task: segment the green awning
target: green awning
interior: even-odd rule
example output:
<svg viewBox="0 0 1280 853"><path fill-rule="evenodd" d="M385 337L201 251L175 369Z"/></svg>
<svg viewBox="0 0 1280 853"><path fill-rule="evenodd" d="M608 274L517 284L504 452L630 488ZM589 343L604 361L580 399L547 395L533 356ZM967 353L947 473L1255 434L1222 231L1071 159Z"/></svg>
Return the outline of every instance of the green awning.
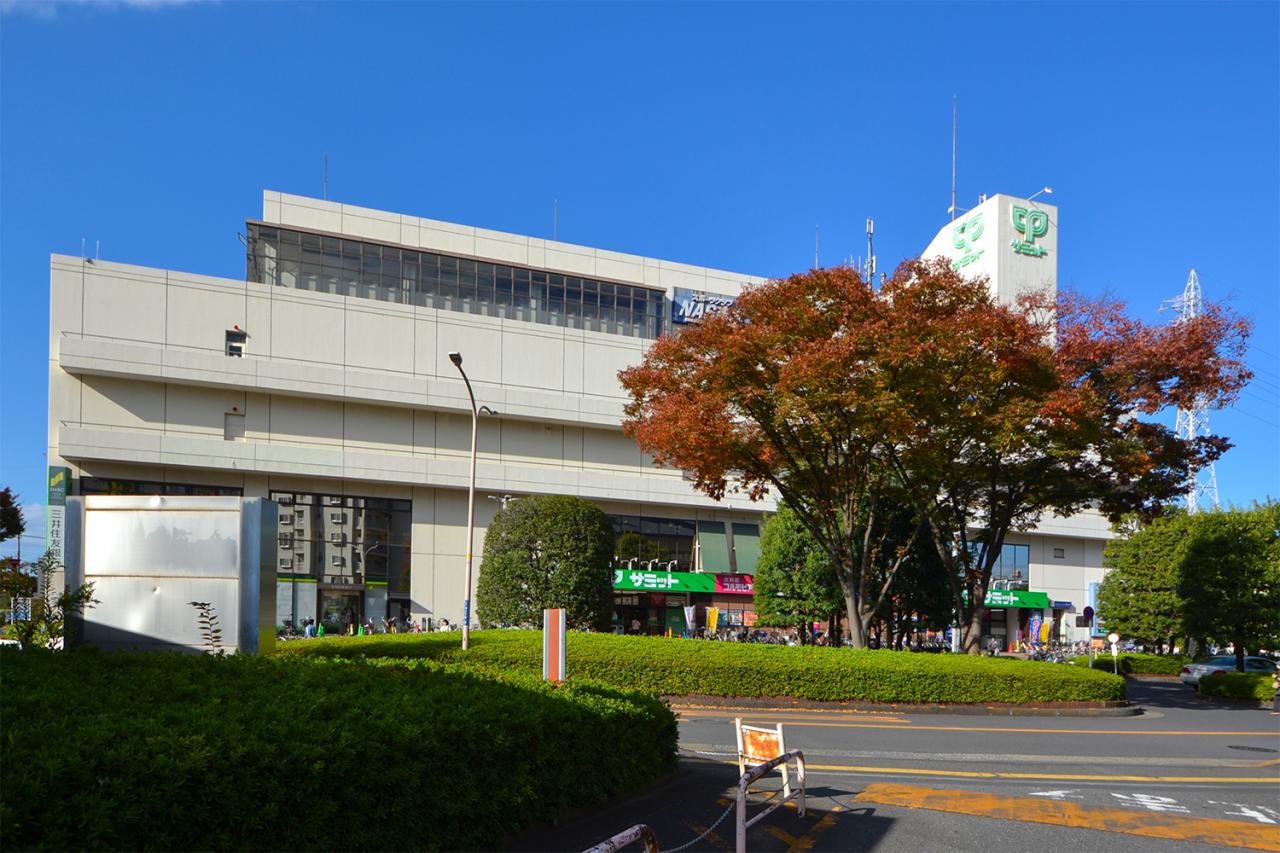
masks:
<svg viewBox="0 0 1280 853"><path fill-rule="evenodd" d="M760 529L758 525L753 523L733 523L732 528L736 569L738 573L752 574L756 572L758 561L761 553L760 544Z"/></svg>
<svg viewBox="0 0 1280 853"><path fill-rule="evenodd" d="M719 573L727 573L731 570L724 522L716 521L699 521L697 528L702 570L706 572Z"/></svg>

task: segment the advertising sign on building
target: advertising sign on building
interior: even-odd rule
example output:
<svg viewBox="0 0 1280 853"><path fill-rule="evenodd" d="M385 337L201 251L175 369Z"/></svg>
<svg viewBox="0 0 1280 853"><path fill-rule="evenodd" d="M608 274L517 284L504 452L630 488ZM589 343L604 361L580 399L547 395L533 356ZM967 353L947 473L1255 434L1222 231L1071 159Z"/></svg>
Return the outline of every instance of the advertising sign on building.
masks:
<svg viewBox="0 0 1280 853"><path fill-rule="evenodd" d="M720 593L753 595L753 576L748 574L716 574L715 579L715 592Z"/></svg>
<svg viewBox="0 0 1280 853"><path fill-rule="evenodd" d="M703 593L719 593L753 595L753 576L746 574L716 574L692 572L673 572L618 569L614 571L613 586L614 590L632 590L656 593L680 593L684 592Z"/></svg>
<svg viewBox="0 0 1280 853"><path fill-rule="evenodd" d="M732 297L685 288L673 288L672 307L672 322L676 324L698 323L704 316L726 312L734 301Z"/></svg>
<svg viewBox="0 0 1280 853"><path fill-rule="evenodd" d="M48 490L46 520L46 550L52 553L59 564L63 564L64 554L65 509L71 476L70 469L62 466L48 466Z"/></svg>

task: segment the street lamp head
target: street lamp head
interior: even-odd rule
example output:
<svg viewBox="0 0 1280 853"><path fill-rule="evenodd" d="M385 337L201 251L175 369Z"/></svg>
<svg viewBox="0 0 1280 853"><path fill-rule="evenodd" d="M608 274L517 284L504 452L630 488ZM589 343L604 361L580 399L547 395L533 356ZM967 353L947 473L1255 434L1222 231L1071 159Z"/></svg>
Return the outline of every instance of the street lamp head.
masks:
<svg viewBox="0 0 1280 853"><path fill-rule="evenodd" d="M455 367L461 368L462 362L463 361L461 353L456 351L448 352L448 357Z"/></svg>
<svg viewBox="0 0 1280 853"><path fill-rule="evenodd" d="M481 414L486 414L492 416L496 416L500 413L498 411L493 409L486 405L481 405L477 411Z"/></svg>

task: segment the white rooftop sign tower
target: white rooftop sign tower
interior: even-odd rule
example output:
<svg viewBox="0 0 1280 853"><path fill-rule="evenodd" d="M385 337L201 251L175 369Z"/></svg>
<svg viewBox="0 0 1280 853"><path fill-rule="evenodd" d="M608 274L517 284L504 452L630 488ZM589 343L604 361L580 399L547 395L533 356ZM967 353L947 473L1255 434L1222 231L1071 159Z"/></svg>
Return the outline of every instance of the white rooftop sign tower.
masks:
<svg viewBox="0 0 1280 853"><path fill-rule="evenodd" d="M954 268L969 277L987 276L993 294L1002 303L1011 303L1020 293L1040 291L1056 294L1058 247L1058 211L1056 206L997 193L943 227L924 250L923 257L930 258L941 255L951 259Z"/></svg>

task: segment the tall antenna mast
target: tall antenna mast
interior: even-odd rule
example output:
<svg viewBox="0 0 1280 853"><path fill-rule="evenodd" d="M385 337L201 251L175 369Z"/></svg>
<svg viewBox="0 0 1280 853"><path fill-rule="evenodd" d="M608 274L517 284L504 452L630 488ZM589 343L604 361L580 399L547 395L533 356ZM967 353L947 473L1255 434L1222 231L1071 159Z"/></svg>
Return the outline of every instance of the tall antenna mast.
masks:
<svg viewBox="0 0 1280 853"><path fill-rule="evenodd" d="M1220 504L1214 463L1210 462L1205 468L1194 471L1186 499L1187 512L1193 514L1200 510L1202 502L1207 501L1215 510L1220 508ZM1190 408L1179 408L1176 417L1176 434L1179 439L1190 441L1210 435L1208 411L1206 398L1202 395L1196 397ZM1183 294L1169 302L1169 306L1178 312L1178 323L1185 322L1201 315L1204 310L1201 290L1196 271L1191 269Z"/></svg>
<svg viewBox="0 0 1280 853"><path fill-rule="evenodd" d="M876 260L873 251L874 220L869 217L866 221L866 230L868 247L865 274L866 281L869 285L874 286L874 277L876 269Z"/></svg>
<svg viewBox="0 0 1280 853"><path fill-rule="evenodd" d="M952 154L951 207L952 221L954 221L957 215L956 192L956 150L957 128L957 98L953 93L953 116L952 139Z"/></svg>

